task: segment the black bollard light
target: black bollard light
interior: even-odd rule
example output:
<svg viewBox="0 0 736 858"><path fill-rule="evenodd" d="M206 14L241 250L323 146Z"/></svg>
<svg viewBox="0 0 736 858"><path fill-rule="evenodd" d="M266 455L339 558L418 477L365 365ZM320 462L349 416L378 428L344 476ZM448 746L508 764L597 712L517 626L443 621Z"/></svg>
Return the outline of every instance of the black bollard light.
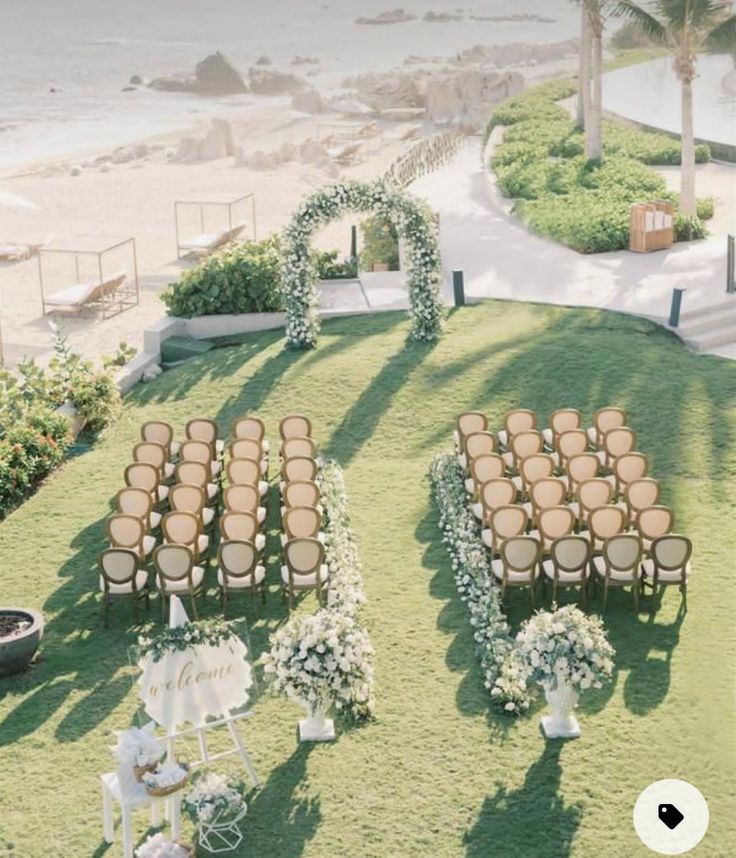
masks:
<svg viewBox="0 0 736 858"><path fill-rule="evenodd" d="M682 301L683 295L686 290L685 288L673 288L669 320L669 326L674 328L679 326Z"/></svg>
<svg viewBox="0 0 736 858"><path fill-rule="evenodd" d="M463 306L465 305L464 274L462 270L453 270L452 275L453 279L454 301L456 307Z"/></svg>

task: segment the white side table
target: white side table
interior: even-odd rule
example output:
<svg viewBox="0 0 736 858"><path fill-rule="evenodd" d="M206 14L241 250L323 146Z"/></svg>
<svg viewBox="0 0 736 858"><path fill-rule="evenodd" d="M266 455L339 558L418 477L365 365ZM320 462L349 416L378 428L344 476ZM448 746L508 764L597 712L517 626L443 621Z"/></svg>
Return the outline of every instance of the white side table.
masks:
<svg viewBox="0 0 736 858"><path fill-rule="evenodd" d="M103 839L108 843L114 842L114 803L118 803L121 809L122 821L121 825L122 835L123 858L133 858L132 811L144 807L150 807L152 827L162 823L162 808L170 822L172 839L176 840L180 834L180 822L181 790L167 797L157 798L150 795L142 784L137 784L135 790L123 798L117 773L111 772L100 776L102 788L103 812Z"/></svg>

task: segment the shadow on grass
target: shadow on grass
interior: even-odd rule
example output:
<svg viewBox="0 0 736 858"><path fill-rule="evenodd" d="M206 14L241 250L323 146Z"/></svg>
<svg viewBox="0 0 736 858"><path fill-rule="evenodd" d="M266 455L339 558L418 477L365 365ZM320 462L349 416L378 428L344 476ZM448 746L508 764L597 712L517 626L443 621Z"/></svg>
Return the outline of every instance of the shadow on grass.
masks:
<svg viewBox="0 0 736 858"><path fill-rule="evenodd" d="M508 858L565 858L570 855L574 838L582 819L582 808L575 804L566 804L560 790L562 768L560 757L565 746L562 742L547 742L540 758L527 770L524 782L518 789L510 791L500 785L495 794L486 798L476 822L464 837L465 855L469 858L488 858L491 854Z"/></svg>

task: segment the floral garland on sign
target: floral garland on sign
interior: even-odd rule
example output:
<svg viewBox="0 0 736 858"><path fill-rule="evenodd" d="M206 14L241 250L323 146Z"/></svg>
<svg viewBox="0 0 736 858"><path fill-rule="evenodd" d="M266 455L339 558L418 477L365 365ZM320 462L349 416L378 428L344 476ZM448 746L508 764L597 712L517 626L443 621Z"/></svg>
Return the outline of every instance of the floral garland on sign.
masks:
<svg viewBox="0 0 736 858"><path fill-rule="evenodd" d="M495 702L502 704L505 711L516 714L528 709L531 701L526 679L527 671L519 656L507 621L502 608L499 592L493 581L487 551L480 537L478 525L467 501L462 470L454 453L440 453L431 464L430 477L435 501L439 510L442 539L450 554L456 585L461 598L468 607L477 653L484 676L484 683Z"/></svg>
<svg viewBox="0 0 736 858"><path fill-rule="evenodd" d="M188 622L181 626L171 628L166 626L152 638L140 637L138 641L141 657L150 653L154 662L158 662L166 652L182 651L190 647L207 644L215 646L236 636L232 622L220 619L213 619L193 622Z"/></svg>
<svg viewBox="0 0 736 858"><path fill-rule="evenodd" d="M407 280L410 300L411 336L419 341L434 341L439 337L445 312L439 288L440 260L437 226L431 211L426 204L411 197L401 190L381 181L368 183L350 182L328 186L315 192L302 202L284 232L284 246L282 276L282 291L287 320L286 334L289 345L299 348L310 348L316 345L319 323L315 309L317 297L317 275L310 251L311 238L317 230L349 211L374 212L391 220L407 246L408 260Z"/></svg>
<svg viewBox="0 0 736 858"><path fill-rule="evenodd" d="M294 615L271 636L271 648L260 658L273 691L315 708L327 708L331 706L358 721L368 719L374 711L373 680L373 647L367 630L360 616L360 608L365 601L358 552L349 522L347 498L342 469L333 461L320 459L317 479L325 518L324 527L325 560L331 572L327 606L310 616Z"/></svg>

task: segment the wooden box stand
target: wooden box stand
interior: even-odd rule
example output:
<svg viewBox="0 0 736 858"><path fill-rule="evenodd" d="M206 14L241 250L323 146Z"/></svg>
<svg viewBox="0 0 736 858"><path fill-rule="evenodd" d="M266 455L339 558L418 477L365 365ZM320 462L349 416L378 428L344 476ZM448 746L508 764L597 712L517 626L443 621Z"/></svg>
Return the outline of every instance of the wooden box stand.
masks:
<svg viewBox="0 0 736 858"><path fill-rule="evenodd" d="M673 242L674 234L674 209L672 201L662 200L658 200L648 203L638 203L630 205L630 250L634 252L648 252L670 248Z"/></svg>

